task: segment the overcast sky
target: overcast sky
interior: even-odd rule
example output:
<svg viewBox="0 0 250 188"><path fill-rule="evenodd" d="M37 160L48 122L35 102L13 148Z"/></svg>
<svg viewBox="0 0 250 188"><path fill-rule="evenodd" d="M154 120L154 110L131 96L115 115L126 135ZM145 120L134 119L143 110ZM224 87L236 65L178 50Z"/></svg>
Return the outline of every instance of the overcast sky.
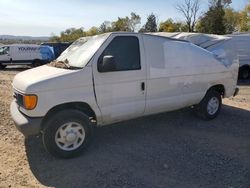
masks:
<svg viewBox="0 0 250 188"><path fill-rule="evenodd" d="M0 0L0 5L1 9L0 14L0 34L17 35L42 36L49 36L53 33L58 34L65 29L73 27L78 28L83 27L87 30L92 26L99 26L104 21L112 21L116 20L118 16L123 17L128 15L132 12L135 12L142 17L142 24L145 23L147 15L153 13L157 15L159 21L163 21L169 18L172 18L176 20L182 20L181 15L175 10L175 4L184 0L126 0L122 1L114 0L93 0L89 1L81 0L6 0ZM233 0L232 8L233 7L238 10L243 8L247 4L248 0ZM202 0L202 8L204 12L209 5L207 4L208 0Z"/></svg>

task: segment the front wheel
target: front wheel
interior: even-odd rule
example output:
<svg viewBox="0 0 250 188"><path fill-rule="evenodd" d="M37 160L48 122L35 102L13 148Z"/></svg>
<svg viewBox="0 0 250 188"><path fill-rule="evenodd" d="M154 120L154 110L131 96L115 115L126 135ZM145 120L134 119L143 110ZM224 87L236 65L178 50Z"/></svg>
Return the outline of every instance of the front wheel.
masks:
<svg viewBox="0 0 250 188"><path fill-rule="evenodd" d="M77 156L83 152L86 147L91 135L91 127L89 119L85 114L77 110L65 110L58 113L54 115L47 121L45 129L43 131L43 143L47 151L51 154L56 157L63 158L71 158Z"/></svg>
<svg viewBox="0 0 250 188"><path fill-rule="evenodd" d="M197 107L197 114L203 118L204 119L210 120L216 118L218 115L220 111L222 103L222 99L220 94L217 91L211 90L207 92L207 93L203 99L199 104Z"/></svg>

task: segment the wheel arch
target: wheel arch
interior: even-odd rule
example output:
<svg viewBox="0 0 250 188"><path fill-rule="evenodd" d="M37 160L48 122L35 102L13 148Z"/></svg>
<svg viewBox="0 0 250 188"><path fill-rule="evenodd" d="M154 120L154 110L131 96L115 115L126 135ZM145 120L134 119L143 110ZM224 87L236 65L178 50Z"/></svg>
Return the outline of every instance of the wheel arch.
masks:
<svg viewBox="0 0 250 188"><path fill-rule="evenodd" d="M32 62L34 63L37 62L41 62L41 59L37 58L35 60L34 58Z"/></svg>
<svg viewBox="0 0 250 188"><path fill-rule="evenodd" d="M250 72L250 65L246 64L245 64L239 67L241 68L238 69L248 69Z"/></svg>
<svg viewBox="0 0 250 188"><path fill-rule="evenodd" d="M247 70L249 75L250 75L250 65L246 64L245 64L241 66L240 65L239 72L239 78L247 79L248 78L244 78L242 74L242 72L246 70L246 72ZM247 77L249 78L249 76Z"/></svg>
<svg viewBox="0 0 250 188"><path fill-rule="evenodd" d="M212 90L217 91L223 98L225 95L225 88L223 84L218 84L211 86L207 91L207 93Z"/></svg>
<svg viewBox="0 0 250 188"><path fill-rule="evenodd" d="M55 106L48 111L45 116L42 122L42 129L43 129L45 125L49 118L58 112L67 109L75 109L85 113L89 118L95 122L97 121L95 112L94 111L90 106L90 105L84 102L69 102L71 103L66 103Z"/></svg>

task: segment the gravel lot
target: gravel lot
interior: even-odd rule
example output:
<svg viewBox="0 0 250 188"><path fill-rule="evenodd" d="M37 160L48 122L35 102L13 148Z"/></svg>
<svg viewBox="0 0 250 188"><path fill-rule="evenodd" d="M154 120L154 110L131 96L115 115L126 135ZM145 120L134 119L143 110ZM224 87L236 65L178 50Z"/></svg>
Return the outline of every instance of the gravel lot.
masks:
<svg viewBox="0 0 250 188"><path fill-rule="evenodd" d="M196 117L190 108L178 111L151 116L96 129L92 143L83 155L77 158L69 160L61 160L51 157L43 148L40 137L33 137L26 139L17 131L10 117L9 107L12 96L11 82L15 74L26 69L20 68L8 68L4 71L0 71L0 179L0 187L102 187L106 188L117 187L140 187L144 188L153 187L174 187L187 188L204 187L227 188L250 188L250 82L240 83L240 94L236 98L223 100L223 108L219 117L212 121L204 121Z"/></svg>

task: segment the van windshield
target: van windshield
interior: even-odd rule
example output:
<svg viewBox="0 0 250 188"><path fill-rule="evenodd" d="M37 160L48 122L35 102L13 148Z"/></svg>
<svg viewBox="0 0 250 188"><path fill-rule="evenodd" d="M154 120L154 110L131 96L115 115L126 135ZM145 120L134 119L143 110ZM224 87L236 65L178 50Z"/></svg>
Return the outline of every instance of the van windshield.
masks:
<svg viewBox="0 0 250 188"><path fill-rule="evenodd" d="M70 67L81 68L85 67L95 53L109 36L111 34L101 34L103 35L99 35L88 38L89 39L83 42L79 44L82 44L80 45L75 45L76 48L72 50L72 49L67 51L67 50L56 59L57 62L64 62L69 65L67 66Z"/></svg>

